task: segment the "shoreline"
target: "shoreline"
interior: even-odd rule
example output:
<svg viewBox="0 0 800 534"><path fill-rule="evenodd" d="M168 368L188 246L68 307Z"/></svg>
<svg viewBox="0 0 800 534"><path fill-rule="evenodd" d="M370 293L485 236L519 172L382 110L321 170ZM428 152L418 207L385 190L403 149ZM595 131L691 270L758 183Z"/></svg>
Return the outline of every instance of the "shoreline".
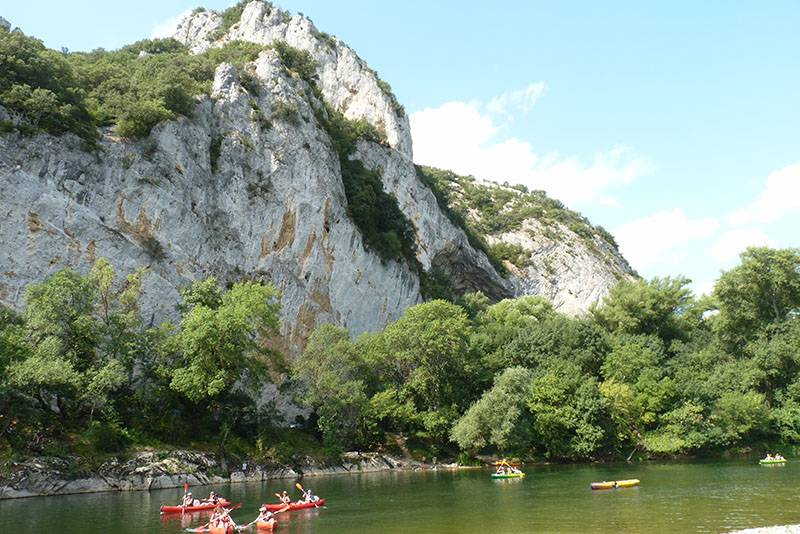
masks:
<svg viewBox="0 0 800 534"><path fill-rule="evenodd" d="M181 487L186 483L193 487L215 484L255 482L284 479L393 471L446 470L473 468L456 464L430 464L374 452L348 452L343 454L340 463L325 465L308 458L304 464L295 468L276 463L248 466L246 473L240 469L222 473L219 464L213 455L194 451L177 450L173 451L139 452L123 463L115 457L90 471L70 474L70 469L81 459L75 456L68 459L51 457L34 459L12 464L11 473L0 475L0 500L91 493L132 491L145 491Z"/></svg>

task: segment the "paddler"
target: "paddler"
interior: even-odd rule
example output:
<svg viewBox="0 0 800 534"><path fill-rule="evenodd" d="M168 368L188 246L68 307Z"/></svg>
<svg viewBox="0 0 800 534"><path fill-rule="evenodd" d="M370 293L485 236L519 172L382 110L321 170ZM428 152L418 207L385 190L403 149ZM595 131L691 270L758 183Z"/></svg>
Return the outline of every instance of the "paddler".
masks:
<svg viewBox="0 0 800 534"><path fill-rule="evenodd" d="M259 509L260 514L253 522L268 522L274 519L275 515L271 512L263 505Z"/></svg>
<svg viewBox="0 0 800 534"><path fill-rule="evenodd" d="M182 506L186 507L188 506L192 506L193 504L193 500L192 493L188 492L184 494L182 501Z"/></svg>
<svg viewBox="0 0 800 534"><path fill-rule="evenodd" d="M219 496L213 491L211 491L208 497L209 498L204 499L203 502L217 504L219 500Z"/></svg>
<svg viewBox="0 0 800 534"><path fill-rule="evenodd" d="M221 517L222 526L228 529L237 529L237 526L233 519L229 516L231 510L224 507L222 512Z"/></svg>
<svg viewBox="0 0 800 534"><path fill-rule="evenodd" d="M288 506L291 502L291 498L285 489L279 497L280 500L283 504Z"/></svg>
<svg viewBox="0 0 800 534"><path fill-rule="evenodd" d="M313 494L311 490L312 489L306 489L306 490L302 492L303 498L303 500L307 503L315 503L319 501L319 497Z"/></svg>

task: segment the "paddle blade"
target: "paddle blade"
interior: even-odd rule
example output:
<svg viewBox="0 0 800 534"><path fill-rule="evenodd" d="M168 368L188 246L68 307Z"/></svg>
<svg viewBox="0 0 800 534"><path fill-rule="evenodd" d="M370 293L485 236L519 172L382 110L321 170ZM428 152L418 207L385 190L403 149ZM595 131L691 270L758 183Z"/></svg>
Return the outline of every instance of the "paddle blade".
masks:
<svg viewBox="0 0 800 534"><path fill-rule="evenodd" d="M303 486L298 482L295 485L297 489L301 491L302 492L304 492Z"/></svg>

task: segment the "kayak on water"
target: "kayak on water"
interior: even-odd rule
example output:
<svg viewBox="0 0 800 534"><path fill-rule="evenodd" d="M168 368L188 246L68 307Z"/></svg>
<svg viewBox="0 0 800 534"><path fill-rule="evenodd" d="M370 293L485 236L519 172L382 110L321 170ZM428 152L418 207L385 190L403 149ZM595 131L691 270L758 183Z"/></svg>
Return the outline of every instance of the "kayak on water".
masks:
<svg viewBox="0 0 800 534"><path fill-rule="evenodd" d="M268 521L258 521L256 524L257 529L261 531L272 531L275 527L277 523L275 519L272 519Z"/></svg>
<svg viewBox="0 0 800 534"><path fill-rule="evenodd" d="M207 532L211 534L231 534L237 531L233 526L221 527L201 526L203 527L190 528L184 529L188 532L192 532L201 533Z"/></svg>
<svg viewBox="0 0 800 534"><path fill-rule="evenodd" d="M763 465L780 464L784 464L786 463L786 459L761 459L760 461L759 459L759 464Z"/></svg>
<svg viewBox="0 0 800 534"><path fill-rule="evenodd" d="M636 479L628 479L630 480L607 481L591 483L591 489L595 490L606 489L611 489L632 487L640 485L640 480Z"/></svg>
<svg viewBox="0 0 800 534"><path fill-rule="evenodd" d="M192 512L208 510L212 510L218 506L229 507L231 503L225 499L221 499L216 503L204 503L194 506L162 506L160 510L162 514L171 513Z"/></svg>
<svg viewBox="0 0 800 534"><path fill-rule="evenodd" d="M526 476L525 473L493 473L492 472L491 477L496 479L517 478L522 478Z"/></svg>
<svg viewBox="0 0 800 534"><path fill-rule="evenodd" d="M290 511L311 508L319 508L325 506L325 499L321 499L315 502L294 502L289 504L286 511ZM286 505L282 504L265 504L267 510L271 512L275 512L280 511L284 509Z"/></svg>

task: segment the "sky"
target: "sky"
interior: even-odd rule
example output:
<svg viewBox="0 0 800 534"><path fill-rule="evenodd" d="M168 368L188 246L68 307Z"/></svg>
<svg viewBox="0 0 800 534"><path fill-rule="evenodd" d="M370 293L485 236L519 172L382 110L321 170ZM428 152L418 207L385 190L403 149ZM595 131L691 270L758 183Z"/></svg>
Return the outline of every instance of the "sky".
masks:
<svg viewBox="0 0 800 534"><path fill-rule="evenodd" d="M612 232L632 265L642 276L688 275L696 292L708 292L721 271L737 265L739 252L749 245L800 247L800 3L795 0L747 1L516 1L474 2L459 0L384 2L362 0L286 0L276 5L308 15L320 29L343 39L390 83L411 117L415 161L487 179L517 183L543 190ZM0 15L51 47L75 50L110 49L169 30L180 14L199 5L194 0L118 2L76 1L3 2ZM231 1L217 0L201 4L210 9L225 9Z"/></svg>

